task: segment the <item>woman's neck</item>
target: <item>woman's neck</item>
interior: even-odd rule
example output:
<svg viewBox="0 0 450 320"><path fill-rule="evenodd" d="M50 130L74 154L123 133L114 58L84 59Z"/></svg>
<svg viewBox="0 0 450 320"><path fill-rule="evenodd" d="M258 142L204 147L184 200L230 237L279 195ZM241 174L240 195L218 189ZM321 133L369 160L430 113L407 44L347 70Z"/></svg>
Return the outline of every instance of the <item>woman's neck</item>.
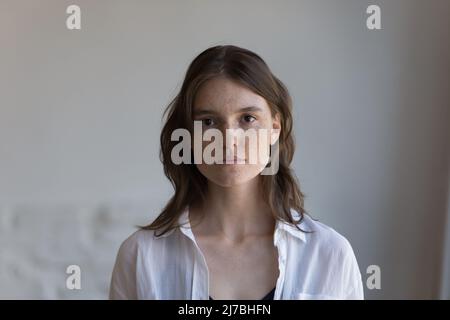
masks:
<svg viewBox="0 0 450 320"><path fill-rule="evenodd" d="M231 187L222 187L209 181L207 195L206 199L200 208L193 209L192 211L201 211L203 218L199 225L198 232L205 236L221 237L223 240L238 243L250 238L273 235L275 220L259 189L259 182L258 177L246 183Z"/></svg>

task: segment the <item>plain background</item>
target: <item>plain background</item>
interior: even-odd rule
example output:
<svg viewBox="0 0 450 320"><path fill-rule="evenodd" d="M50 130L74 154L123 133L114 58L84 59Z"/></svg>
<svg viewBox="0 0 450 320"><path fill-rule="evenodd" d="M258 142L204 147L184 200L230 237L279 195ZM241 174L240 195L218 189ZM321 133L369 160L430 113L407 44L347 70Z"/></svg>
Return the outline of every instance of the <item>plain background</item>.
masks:
<svg viewBox="0 0 450 320"><path fill-rule="evenodd" d="M27 263L24 246L15 245L18 236L25 244L33 242L31 229L37 225L54 226L58 241L65 241L73 226L41 209L58 206L90 208L105 204L145 204L146 211L140 224L155 217L172 193L171 184L164 178L158 155L162 112L179 88L188 64L201 51L216 44L233 44L250 49L261 55L290 91L294 102L296 154L292 165L306 195L306 208L312 216L333 227L351 241L365 282L369 264L381 267L381 290L364 290L368 299L450 298L449 152L450 146L450 2L446 0L424 0L368 1L363 0L221 1L212 0L166 1L34 1L0 0L0 205L11 220L25 205L29 213L19 233L13 230L14 224L5 223L0 236L0 280L9 281L0 286L0 297L9 298L12 290L21 297L44 298L54 284L47 273L32 266L19 275L14 270ZM66 9L71 3L81 6L82 29L71 31L65 27ZM368 30L366 9L372 3L381 7L381 30ZM123 234L103 247L112 262ZM90 277L105 279L99 292L104 292L111 269L101 267ZM28 283L41 277L42 291L24 293ZM132 228L133 222L124 214L115 223ZM81 220L76 228L84 232L92 227L87 220ZM105 297L100 294L90 294L89 284L78 297ZM84 249L96 256L95 248L87 243ZM25 260L14 262L19 253L24 253ZM76 262L76 252L64 254ZM8 258L11 268L1 268ZM55 258L47 252L44 260Z"/></svg>

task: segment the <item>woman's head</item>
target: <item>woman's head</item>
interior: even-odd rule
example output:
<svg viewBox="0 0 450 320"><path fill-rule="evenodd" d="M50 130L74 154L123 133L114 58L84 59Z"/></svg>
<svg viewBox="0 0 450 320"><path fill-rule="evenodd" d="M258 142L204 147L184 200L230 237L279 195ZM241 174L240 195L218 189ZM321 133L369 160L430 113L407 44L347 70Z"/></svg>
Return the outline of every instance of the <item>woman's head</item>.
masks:
<svg viewBox="0 0 450 320"><path fill-rule="evenodd" d="M175 193L157 219L145 228L152 229L163 229L163 233L176 226L177 219L187 205L201 204L208 191L208 184L214 183L224 187L231 187L258 178L264 200L271 209L275 218L294 223L290 210L295 209L302 215L306 212L303 207L303 195L294 176L289 167L293 157L295 147L292 132L292 105L291 98L284 84L274 75L260 56L249 50L231 45L211 47L197 56L191 63L187 71L180 91L165 110L166 119L160 138L161 146L160 155L165 174L174 186ZM170 139L175 129L187 129L194 138L194 120L200 121L204 133L213 129L223 134L224 142L222 151L224 160L233 153L243 160L244 164L201 164L187 163L175 164L172 160L172 151L177 142ZM268 152L270 145L277 145L277 171L271 175L259 175L269 164L264 152L259 154L258 161L249 163L249 154L259 148ZM257 144L251 144L242 132L253 131L268 133L257 137ZM228 136L226 130L234 129L241 133ZM235 148L238 144L245 146L242 154ZM209 142L202 142L202 151L204 151ZM194 159L194 150L191 150L190 159Z"/></svg>

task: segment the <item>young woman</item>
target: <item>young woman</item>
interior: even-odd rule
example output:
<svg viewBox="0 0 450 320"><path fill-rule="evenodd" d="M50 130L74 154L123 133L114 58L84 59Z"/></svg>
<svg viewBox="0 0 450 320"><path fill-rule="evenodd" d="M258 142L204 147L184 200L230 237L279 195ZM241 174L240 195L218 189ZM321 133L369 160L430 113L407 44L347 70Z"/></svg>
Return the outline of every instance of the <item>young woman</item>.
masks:
<svg viewBox="0 0 450 320"><path fill-rule="evenodd" d="M292 105L290 96L285 86L272 72L260 56L244 48L228 45L209 48L194 59L188 69L180 91L165 111L166 121L161 134L161 158L166 175L174 187L175 193L157 218L149 225L138 230L123 242L119 250L111 279L110 299L363 299L362 279L352 247L346 239L331 228L310 218L304 208L304 197L290 167L294 152ZM200 124L203 134L207 132L222 133L227 138L210 155L219 157L219 162L195 161L197 155L204 156L213 138L196 141L195 123ZM174 152L179 141L172 135L178 128L190 133L191 149ZM251 140L245 133L253 130L269 134L257 136L256 144L245 143L239 157L238 144ZM251 152L262 150L256 161L249 161ZM178 154L191 161L173 161ZM200 152L194 149L200 144ZM228 137L227 131L235 132Z"/></svg>

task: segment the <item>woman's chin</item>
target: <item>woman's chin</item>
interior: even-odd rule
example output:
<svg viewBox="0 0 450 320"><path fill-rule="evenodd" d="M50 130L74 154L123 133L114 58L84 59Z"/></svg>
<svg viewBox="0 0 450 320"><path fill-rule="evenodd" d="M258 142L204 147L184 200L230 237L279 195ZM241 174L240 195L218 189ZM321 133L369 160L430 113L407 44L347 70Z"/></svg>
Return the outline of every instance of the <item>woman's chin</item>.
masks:
<svg viewBox="0 0 450 320"><path fill-rule="evenodd" d="M234 164L235 165L223 165L215 166L215 168L211 170L200 170L201 172L207 179L216 184L223 187L231 187L241 185L246 183L252 180L259 175L262 170L260 170L259 166L238 165Z"/></svg>

